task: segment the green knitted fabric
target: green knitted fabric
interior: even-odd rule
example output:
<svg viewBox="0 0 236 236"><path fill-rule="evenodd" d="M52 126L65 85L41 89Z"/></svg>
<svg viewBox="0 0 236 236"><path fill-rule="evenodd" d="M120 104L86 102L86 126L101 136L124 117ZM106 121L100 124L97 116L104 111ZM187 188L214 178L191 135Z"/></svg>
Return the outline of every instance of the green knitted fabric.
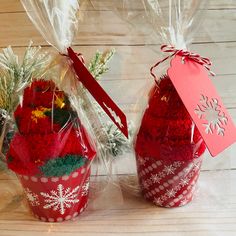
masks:
<svg viewBox="0 0 236 236"><path fill-rule="evenodd" d="M44 165L40 167L40 169L44 176L49 177L59 177L65 175L70 175L71 173L85 164L85 158L81 156L75 155L66 155L65 157L61 157L50 160Z"/></svg>

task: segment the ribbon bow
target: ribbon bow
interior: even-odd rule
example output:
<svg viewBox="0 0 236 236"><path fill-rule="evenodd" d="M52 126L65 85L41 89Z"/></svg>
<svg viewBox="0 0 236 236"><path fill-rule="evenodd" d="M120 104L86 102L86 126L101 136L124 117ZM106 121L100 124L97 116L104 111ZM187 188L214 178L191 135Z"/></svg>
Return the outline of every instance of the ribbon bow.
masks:
<svg viewBox="0 0 236 236"><path fill-rule="evenodd" d="M194 53L181 49L177 49L173 46L169 45L162 45L161 47L161 51L164 52L173 53L160 61L159 61L153 66L152 66L150 70L150 74L154 77L155 80L157 80L157 78L153 71L158 65L170 58L176 55L182 56L182 60L184 63L185 58L187 58L194 61L203 66L207 69L212 76L215 76L215 73L211 71L210 67L212 64L212 63L209 58L202 57L198 54Z"/></svg>

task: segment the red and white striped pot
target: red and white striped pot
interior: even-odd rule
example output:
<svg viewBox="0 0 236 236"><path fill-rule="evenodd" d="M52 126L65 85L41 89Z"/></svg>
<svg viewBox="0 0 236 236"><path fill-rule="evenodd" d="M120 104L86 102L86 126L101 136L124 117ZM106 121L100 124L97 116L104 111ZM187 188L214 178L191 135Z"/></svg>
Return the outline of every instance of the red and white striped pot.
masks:
<svg viewBox="0 0 236 236"><path fill-rule="evenodd" d="M83 166L78 169L72 173L68 176L67 175L60 177L37 177L33 176L17 175L24 189L25 195L27 199L29 205L35 217L42 221L49 222L60 222L74 218L84 211L87 206L88 202L90 172L90 170L87 166Z"/></svg>
<svg viewBox="0 0 236 236"><path fill-rule="evenodd" d="M202 162L202 157L187 161L173 161L157 160L153 158L136 156L137 164L138 176L143 196L148 200L159 206L164 207L169 207L169 208L182 206L192 201L196 189L196 185L199 175Z"/></svg>

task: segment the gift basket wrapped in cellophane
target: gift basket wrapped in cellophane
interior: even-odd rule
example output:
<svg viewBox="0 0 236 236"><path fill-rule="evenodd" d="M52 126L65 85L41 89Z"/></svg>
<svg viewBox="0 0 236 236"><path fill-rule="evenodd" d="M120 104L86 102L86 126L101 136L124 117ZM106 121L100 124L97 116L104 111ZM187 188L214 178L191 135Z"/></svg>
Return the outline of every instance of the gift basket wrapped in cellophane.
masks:
<svg viewBox="0 0 236 236"><path fill-rule="evenodd" d="M235 127L214 86L218 85L217 78L212 68L212 61L205 57L189 49L195 46L191 44L200 38L199 34L206 34L201 26L207 16L205 12L210 2L202 0L181 1L173 0L168 1L160 0L148 0L132 1L124 0L119 2L114 1L114 10L117 16L130 25L132 32L139 36L146 47L143 56L138 57L138 48L132 56L141 61L154 59L146 70L148 81L143 88L143 92L137 91L138 96L136 108L138 112L137 119L137 131L134 136L134 148L138 179L134 176L122 178L121 183L122 187L129 192L137 195L142 194L144 198L159 206L166 207L173 207L182 206L192 201L196 194L198 178L200 173L204 154L207 148L212 156L216 156L233 143L236 135ZM224 169L230 168L230 148L216 160L205 159L203 170L212 170L221 169L222 171L211 173L213 175L223 175ZM217 198L214 188L209 188L206 194L211 194ZM133 164L129 173L134 173ZM139 42L140 51L143 43ZM131 69L133 64L128 65Z"/></svg>
<svg viewBox="0 0 236 236"><path fill-rule="evenodd" d="M105 62L109 60L111 55L107 55L101 63L102 67L93 68L93 60L90 66L90 71L86 68L84 59L82 54L74 52L71 46L79 24L79 18L82 8L83 0L79 4L76 0L66 1L62 0L54 1L21 0L24 8L30 19L46 41L56 49L59 53L49 53L41 52L39 48L29 46L26 50L21 61L14 53L10 47L4 50L0 57L1 73L0 93L1 107L1 159L6 162L9 169L15 172L24 190L24 194L34 216L42 221L59 222L75 218L87 208L88 204L94 209L111 207L114 203L118 204L122 203L122 196L113 171L112 160L108 150L109 136L106 128L100 116L101 110L110 117L114 125L124 136L128 136L126 120L125 116L112 100L95 80L96 76L106 71ZM102 54L96 54L95 61L100 58Z"/></svg>

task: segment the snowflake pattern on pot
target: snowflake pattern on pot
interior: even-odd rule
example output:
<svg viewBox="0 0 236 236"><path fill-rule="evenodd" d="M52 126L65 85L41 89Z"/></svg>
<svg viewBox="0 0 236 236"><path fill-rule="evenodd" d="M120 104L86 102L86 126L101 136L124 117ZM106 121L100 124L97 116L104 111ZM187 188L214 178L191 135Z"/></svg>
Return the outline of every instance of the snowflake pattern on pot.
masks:
<svg viewBox="0 0 236 236"><path fill-rule="evenodd" d="M88 195L89 189L89 179L87 179L85 183L82 187L82 194L80 195L84 196Z"/></svg>
<svg viewBox="0 0 236 236"><path fill-rule="evenodd" d="M25 191L26 196L28 201L31 206L39 206L40 204L39 200L38 195L34 193L28 188L26 188Z"/></svg>
<svg viewBox="0 0 236 236"><path fill-rule="evenodd" d="M221 108L219 104L218 105L218 100L214 98L210 99L207 96L201 95L200 104L198 104L196 110L195 108L195 113L197 114L199 119L206 120L207 122L208 123L203 123L203 126L205 126L205 132L208 134L213 134L215 130L218 136L219 135L224 136L225 130L224 126L227 125L228 119L225 115L225 113L221 111Z"/></svg>
<svg viewBox="0 0 236 236"><path fill-rule="evenodd" d="M162 178L157 175L159 174L152 174L151 177L152 182L155 183L160 183L161 179Z"/></svg>
<svg viewBox="0 0 236 236"><path fill-rule="evenodd" d="M138 172L139 180L141 187L142 193L147 200L151 201L158 206L171 207L181 206L185 205L192 200L195 190L197 181L199 176L202 159L198 158L188 162L182 161L175 161L171 163L168 161L156 161L155 159L145 157L146 161L145 166L141 165L138 166Z"/></svg>
<svg viewBox="0 0 236 236"><path fill-rule="evenodd" d="M53 208L54 211L59 211L62 216L65 212L66 208L71 208L73 205L74 204L79 202L78 195L79 186L78 186L72 190L70 189L72 188L68 188L64 190L64 188L62 184L59 184L57 188L57 191L51 190L50 193L46 193L42 192L40 193L45 199L44 198L45 203L47 203L44 207L44 209L48 209Z"/></svg>

